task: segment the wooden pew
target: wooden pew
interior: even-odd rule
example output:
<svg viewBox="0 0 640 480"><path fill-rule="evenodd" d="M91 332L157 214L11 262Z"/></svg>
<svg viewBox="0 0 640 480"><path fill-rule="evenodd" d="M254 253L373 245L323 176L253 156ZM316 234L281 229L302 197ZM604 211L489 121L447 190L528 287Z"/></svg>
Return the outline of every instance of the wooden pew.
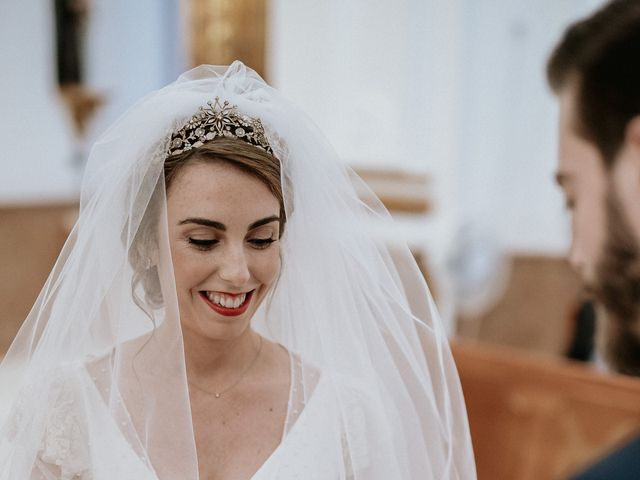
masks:
<svg viewBox="0 0 640 480"><path fill-rule="evenodd" d="M540 352L559 355L566 353L573 331L576 311L582 301L583 289L579 277L564 257L527 254L516 254L510 257L510 275L503 296L487 311L478 316L461 316L458 321L458 334L466 338Z"/></svg>
<svg viewBox="0 0 640 480"><path fill-rule="evenodd" d="M600 373L587 366L557 358L505 348L455 340L452 346L466 400L478 471L478 480L538 480L566 478L609 451L622 441L640 432L640 379Z"/></svg>
<svg viewBox="0 0 640 480"><path fill-rule="evenodd" d="M61 202L49 204L0 205L0 302L0 358L4 355L42 287L68 235L77 215L77 205L73 202Z"/></svg>

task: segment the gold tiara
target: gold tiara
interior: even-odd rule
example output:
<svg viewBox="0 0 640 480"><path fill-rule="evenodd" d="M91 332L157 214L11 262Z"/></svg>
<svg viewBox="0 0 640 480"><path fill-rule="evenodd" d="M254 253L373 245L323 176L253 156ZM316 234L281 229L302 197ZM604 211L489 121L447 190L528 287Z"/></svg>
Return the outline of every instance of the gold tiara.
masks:
<svg viewBox="0 0 640 480"><path fill-rule="evenodd" d="M272 148L266 138L264 128L260 119L250 117L239 112L236 105L232 105L226 100L221 103L219 97L215 97L215 101L209 101L206 106L201 106L196 114L181 128L172 134L167 156L177 155L198 147L218 137L237 138L273 154Z"/></svg>

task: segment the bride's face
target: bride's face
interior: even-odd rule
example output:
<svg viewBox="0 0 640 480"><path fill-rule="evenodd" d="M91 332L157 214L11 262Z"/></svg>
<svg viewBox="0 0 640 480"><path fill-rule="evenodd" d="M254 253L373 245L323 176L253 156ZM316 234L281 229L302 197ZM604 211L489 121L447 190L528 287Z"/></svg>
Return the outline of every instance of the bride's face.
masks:
<svg viewBox="0 0 640 480"><path fill-rule="evenodd" d="M280 268L279 233L279 202L262 181L225 162L194 162L184 166L173 180L167 195L168 231L182 327L212 339L235 339L248 329L251 318L276 279Z"/></svg>

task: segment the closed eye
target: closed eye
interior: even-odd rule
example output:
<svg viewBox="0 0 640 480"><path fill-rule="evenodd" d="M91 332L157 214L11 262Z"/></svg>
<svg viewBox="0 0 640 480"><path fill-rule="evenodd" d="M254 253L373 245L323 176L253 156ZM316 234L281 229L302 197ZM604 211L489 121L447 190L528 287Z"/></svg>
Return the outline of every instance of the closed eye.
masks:
<svg viewBox="0 0 640 480"><path fill-rule="evenodd" d="M193 245L199 249L204 250L208 250L214 247L218 242L218 240L214 239L202 239L188 238L188 242L192 245Z"/></svg>
<svg viewBox="0 0 640 480"><path fill-rule="evenodd" d="M255 248L260 249L264 249L268 248L271 244L275 242L276 240L272 238L269 238L265 239L253 239L249 240L249 243Z"/></svg>

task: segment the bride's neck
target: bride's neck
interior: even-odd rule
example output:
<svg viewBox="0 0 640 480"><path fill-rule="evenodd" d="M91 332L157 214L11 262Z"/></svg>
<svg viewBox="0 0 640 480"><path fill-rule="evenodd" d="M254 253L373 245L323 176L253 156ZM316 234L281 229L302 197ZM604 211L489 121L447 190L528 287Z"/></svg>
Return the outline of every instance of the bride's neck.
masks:
<svg viewBox="0 0 640 480"><path fill-rule="evenodd" d="M254 359L259 341L258 334L249 329L237 338L225 340L210 339L184 329L183 334L186 367L189 378L196 379L212 379L225 376L241 370Z"/></svg>

